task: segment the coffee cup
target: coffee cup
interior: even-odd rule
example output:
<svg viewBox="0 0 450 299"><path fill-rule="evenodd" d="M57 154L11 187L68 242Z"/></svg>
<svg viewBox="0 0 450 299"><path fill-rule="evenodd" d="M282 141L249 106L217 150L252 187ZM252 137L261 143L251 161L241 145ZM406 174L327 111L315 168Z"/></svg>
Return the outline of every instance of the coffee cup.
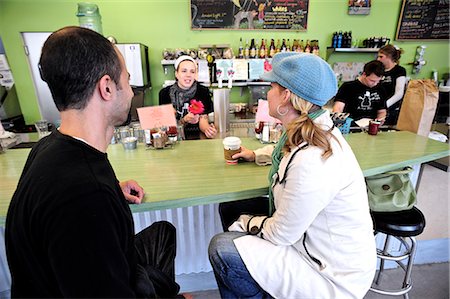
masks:
<svg viewBox="0 0 450 299"><path fill-rule="evenodd" d="M240 138L231 136L233 137L227 137L223 139L224 153L224 157L227 164L237 164L238 160L232 158L233 155L241 152L241 142Z"/></svg>
<svg viewBox="0 0 450 299"><path fill-rule="evenodd" d="M377 135L379 129L380 123L379 121L371 120L369 123L368 134L373 135Z"/></svg>

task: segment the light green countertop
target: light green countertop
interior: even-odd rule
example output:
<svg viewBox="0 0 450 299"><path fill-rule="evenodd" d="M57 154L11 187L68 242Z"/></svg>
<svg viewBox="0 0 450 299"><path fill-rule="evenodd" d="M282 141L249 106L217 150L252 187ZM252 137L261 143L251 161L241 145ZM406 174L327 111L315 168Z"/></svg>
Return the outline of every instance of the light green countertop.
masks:
<svg viewBox="0 0 450 299"><path fill-rule="evenodd" d="M138 144L137 150L125 151L121 144L109 145L108 156L119 180L135 179L145 189L146 195L141 205L131 205L131 209L135 212L183 207L250 198L267 194L268 183L267 176L269 167L258 166L254 163L244 162L234 165L227 165L224 161L222 139L183 141L171 149L158 150L146 149L143 144ZM450 145L407 132L380 132L376 137L363 133L354 133L346 136L359 162L365 176L373 175L405 166L423 163L450 155ZM0 225L3 225L8 205L15 189L30 149L14 149L0 155ZM263 146L254 138L241 138L243 146L253 149Z"/></svg>

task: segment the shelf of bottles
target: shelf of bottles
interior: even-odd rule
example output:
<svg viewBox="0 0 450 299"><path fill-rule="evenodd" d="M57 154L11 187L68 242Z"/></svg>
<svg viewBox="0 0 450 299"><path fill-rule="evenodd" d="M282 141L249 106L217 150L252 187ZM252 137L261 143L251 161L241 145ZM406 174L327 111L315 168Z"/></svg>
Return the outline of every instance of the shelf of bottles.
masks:
<svg viewBox="0 0 450 299"><path fill-rule="evenodd" d="M238 53L237 52L236 58L240 59L271 58L278 52L289 52L287 51L300 52L311 53L319 56L319 44L318 40L306 40L306 42L303 40L294 39L291 45L290 39L278 39L276 43L274 39L270 39L270 44L266 39L262 39L258 46L256 39L251 39L250 45L248 39L244 46L243 41L241 37Z"/></svg>

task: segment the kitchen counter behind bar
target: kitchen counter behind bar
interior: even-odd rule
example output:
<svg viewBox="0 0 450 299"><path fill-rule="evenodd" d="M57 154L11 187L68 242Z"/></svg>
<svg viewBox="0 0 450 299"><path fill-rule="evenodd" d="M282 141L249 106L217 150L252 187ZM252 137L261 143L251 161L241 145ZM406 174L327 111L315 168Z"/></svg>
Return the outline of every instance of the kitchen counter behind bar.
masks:
<svg viewBox="0 0 450 299"><path fill-rule="evenodd" d="M125 151L121 144L109 145L108 156L119 180L135 179L147 191L143 204L130 206L133 212L167 209L200 205L250 198L267 194L268 183L267 174L270 167L258 166L254 163L242 162L237 165L226 165L223 156L222 139L182 141L173 148L161 150L147 149L143 144L139 144L137 150ZM345 136L357 158L365 176L369 176L406 166L427 162L450 155L450 145L408 132L381 132L375 136L364 133L355 133ZM28 155L30 149L12 149L0 155L0 225L3 227L8 206ZM253 149L263 146L254 138L242 138L243 146Z"/></svg>

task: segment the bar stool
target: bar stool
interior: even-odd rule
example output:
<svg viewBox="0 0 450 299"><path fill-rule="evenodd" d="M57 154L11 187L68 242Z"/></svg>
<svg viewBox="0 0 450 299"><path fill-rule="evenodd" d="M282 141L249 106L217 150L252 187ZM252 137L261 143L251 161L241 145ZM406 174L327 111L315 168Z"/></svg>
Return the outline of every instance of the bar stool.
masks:
<svg viewBox="0 0 450 299"><path fill-rule="evenodd" d="M416 242L415 237L423 232L425 225L425 218L421 211L414 206L412 209L398 212L371 212L372 218L374 223L375 235L378 233L384 233L386 236L383 249L377 249L377 256L380 260L380 266L370 290L379 294L396 296L403 295L405 299L409 299L408 294L412 287L411 275L416 249ZM379 284L381 274L384 269L385 260L395 261L404 271L404 277L401 289L383 289ZM394 253L389 248L389 242L392 237L400 241L399 251ZM401 261L408 259L407 264Z"/></svg>

